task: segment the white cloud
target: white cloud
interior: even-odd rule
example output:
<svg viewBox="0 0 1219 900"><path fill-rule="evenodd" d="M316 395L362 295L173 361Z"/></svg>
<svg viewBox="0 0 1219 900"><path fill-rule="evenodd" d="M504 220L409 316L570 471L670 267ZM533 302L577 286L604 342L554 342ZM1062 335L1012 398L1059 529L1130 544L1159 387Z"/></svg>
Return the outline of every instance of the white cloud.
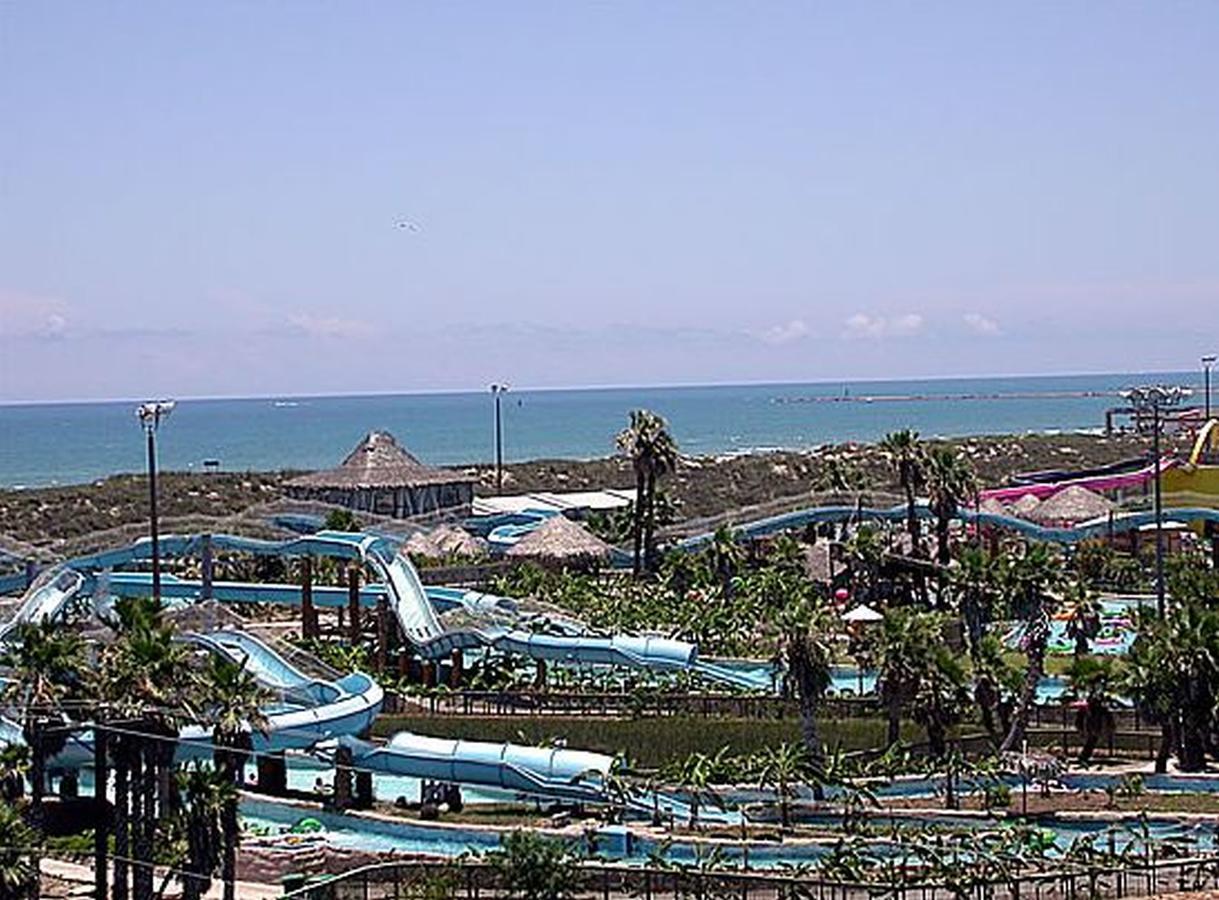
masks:
<svg viewBox="0 0 1219 900"><path fill-rule="evenodd" d="M887 337L906 337L915 335L922 331L925 321L923 315L912 313L892 317L873 316L860 312L853 315L845 320L845 332L847 337L865 339L881 339Z"/></svg>
<svg viewBox="0 0 1219 900"><path fill-rule="evenodd" d="M998 336L1002 331L997 321L979 313L974 312L963 315L963 320L967 328L975 334L983 336Z"/></svg>
<svg viewBox="0 0 1219 900"><path fill-rule="evenodd" d="M372 326L367 322L330 316L316 316L306 313L289 315L288 321L293 331L304 336L337 339L346 339L366 337L373 333Z"/></svg>
<svg viewBox="0 0 1219 900"><path fill-rule="evenodd" d="M782 345L796 341L808 336L810 332L808 325L803 320L794 319L786 323L775 325L755 333L756 338L765 343L775 345Z"/></svg>
<svg viewBox="0 0 1219 900"><path fill-rule="evenodd" d="M52 340L64 338L66 332L68 323L66 317L58 313L51 313L46 318L41 328L39 333L41 337Z"/></svg>
<svg viewBox="0 0 1219 900"><path fill-rule="evenodd" d="M64 337L68 326L67 306L58 299L8 291L0 289L0 337L10 337L56 339Z"/></svg>

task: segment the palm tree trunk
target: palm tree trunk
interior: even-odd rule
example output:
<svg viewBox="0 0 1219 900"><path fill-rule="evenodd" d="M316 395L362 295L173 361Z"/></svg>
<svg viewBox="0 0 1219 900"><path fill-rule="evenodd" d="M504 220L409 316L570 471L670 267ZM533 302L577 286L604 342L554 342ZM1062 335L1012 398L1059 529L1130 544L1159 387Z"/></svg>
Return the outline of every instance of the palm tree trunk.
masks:
<svg viewBox="0 0 1219 900"><path fill-rule="evenodd" d="M887 745L891 747L897 744L900 739L900 726L901 706L899 702L895 701L890 701L888 705L888 724Z"/></svg>
<svg viewBox="0 0 1219 900"><path fill-rule="evenodd" d="M140 776L137 801L135 805L139 812L135 822L137 867L133 879L135 900L154 900L154 840L156 824L157 772L157 750L154 741L144 739L142 751L142 769Z"/></svg>
<svg viewBox="0 0 1219 900"><path fill-rule="evenodd" d="M235 794L225 802L221 815L222 846L221 859L221 875L223 886L223 900L235 900L237 846L239 837L238 816L238 798ZM214 744L214 763L218 771L222 772L226 781L236 786L242 758L235 748L225 746L216 738Z"/></svg>
<svg viewBox="0 0 1219 900"><path fill-rule="evenodd" d="M46 754L42 731L42 723L38 721L32 721L27 737L30 747L30 764L31 798L30 810L33 823L36 827L41 825L43 810L43 803L46 787Z"/></svg>
<svg viewBox="0 0 1219 900"><path fill-rule="evenodd" d="M913 484L908 476L902 479L902 486L906 496L907 514L907 528L912 544L912 555L918 558L921 554L921 529L916 510L916 501Z"/></svg>
<svg viewBox="0 0 1219 900"><path fill-rule="evenodd" d="M1001 753L1011 751L1022 742L1043 670L1046 647L1046 636L1043 629L1038 629L1038 634L1034 636L1028 648L1028 664L1025 680L1021 693L1019 703L1007 734L999 749Z"/></svg>
<svg viewBox="0 0 1219 900"><path fill-rule="evenodd" d="M1171 717L1165 719L1161 724L1161 738L1154 769L1156 774L1166 774L1168 761L1177 743L1175 723Z"/></svg>
<svg viewBox="0 0 1219 900"><path fill-rule="evenodd" d="M647 498L644 525L643 551L644 557L644 569L649 572L655 571L655 549L654 544L655 510L656 477L654 472L649 471L646 478L646 492Z"/></svg>
<svg viewBox="0 0 1219 900"><path fill-rule="evenodd" d="M642 556L643 521L645 502L645 483L643 471L636 471L636 490L633 511L632 533L633 541L633 574L637 577L641 574Z"/></svg>
<svg viewBox="0 0 1219 900"><path fill-rule="evenodd" d="M120 735L116 740L115 755L115 787L114 836L115 844L112 893L114 900L128 900L128 860L130 848L129 834L130 814L130 765L129 738Z"/></svg>
<svg viewBox="0 0 1219 900"><path fill-rule="evenodd" d="M222 861L223 900L235 900L236 896L235 886L236 882L237 856L237 847L239 835L238 822L238 803L235 796L225 802L222 817L223 846Z"/></svg>

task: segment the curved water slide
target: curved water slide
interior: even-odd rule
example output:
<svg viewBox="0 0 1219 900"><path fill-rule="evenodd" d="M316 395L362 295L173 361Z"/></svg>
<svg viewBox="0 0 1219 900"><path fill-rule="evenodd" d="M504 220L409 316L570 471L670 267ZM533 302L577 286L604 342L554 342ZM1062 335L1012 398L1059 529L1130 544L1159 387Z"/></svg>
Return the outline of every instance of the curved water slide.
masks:
<svg viewBox="0 0 1219 900"><path fill-rule="evenodd" d="M1108 491L1142 486L1153 480L1156 476L1176 466L1178 462L1171 457L1166 456L1157 463L1150 463L1132 471L1101 472L1097 474L1040 481L980 491L981 500L994 499L1004 503L1029 494L1041 499L1054 494L1068 487L1079 486L1097 492Z"/></svg>
<svg viewBox="0 0 1219 900"><path fill-rule="evenodd" d="M18 610L9 621L0 626L0 644L5 643L22 624L38 624L58 617L65 608L74 602L88 581L81 573L70 568L59 568L46 573L35 582L26 593Z"/></svg>
<svg viewBox="0 0 1219 900"><path fill-rule="evenodd" d="M421 656L430 659L445 659L453 650L487 648L547 661L623 666L664 671L697 670L712 678L744 687L759 686L746 676L712 666L697 667L697 648L687 642L652 636L597 636L582 634L547 634L495 625L447 632L436 614L436 605L460 605L472 612L513 611L516 605L509 599L486 594L437 589L435 604L408 559L397 553L394 541L379 535L325 531L310 536L277 542L226 535L207 536L213 551L235 551L278 556L329 556L367 561L383 580L383 585L370 585L361 591L361 603L372 605L384 595L409 642ZM220 601L243 600L300 604L299 587L287 585L261 585L219 582L212 585L213 596ZM128 564L151 557L151 543L143 538L129 546L72 560L64 565L77 576ZM204 551L204 536L168 535L160 539L163 557L198 556ZM147 573L111 573L108 587L119 595L147 595L152 577ZM201 595L202 583L166 575L162 579L162 596L195 599ZM314 598L326 605L345 605L346 590L316 589Z"/></svg>
<svg viewBox="0 0 1219 900"><path fill-rule="evenodd" d="M1072 544L1110 534L1134 530L1155 522L1155 512L1147 511L1115 515L1111 522L1108 517L1065 528L1046 527L1012 516L962 508L955 518L967 523L1013 530L1035 540L1063 544ZM763 537L814 524L872 521L900 522L906 518L906 506L900 505L889 508L842 506L812 507L733 526L733 532L748 537ZM1163 521L1219 522L1219 510L1205 507L1183 507L1162 510ZM714 531L682 539L676 546L680 549L695 550L713 542ZM919 502L915 511L920 518L934 518L925 502Z"/></svg>

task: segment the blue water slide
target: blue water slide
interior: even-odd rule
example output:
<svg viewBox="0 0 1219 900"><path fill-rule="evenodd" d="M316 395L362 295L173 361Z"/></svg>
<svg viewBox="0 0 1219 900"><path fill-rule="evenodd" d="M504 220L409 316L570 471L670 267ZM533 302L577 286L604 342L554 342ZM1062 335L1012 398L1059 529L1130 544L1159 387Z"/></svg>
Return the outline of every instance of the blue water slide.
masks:
<svg viewBox="0 0 1219 900"><path fill-rule="evenodd" d="M24 624L36 624L56 618L70 604L74 601L86 585L86 578L79 572L71 568L59 568L49 571L37 580L26 593L19 608L9 621L0 626L0 643L4 643L18 627Z"/></svg>
<svg viewBox="0 0 1219 900"><path fill-rule="evenodd" d="M1066 528L1045 527L1016 517L962 507L955 518L968 523L1012 530L1038 541L1065 544L1072 544L1102 536L1134 530L1155 522L1155 512L1147 511L1115 515L1111 522L1107 517ZM906 515L906 507L902 505L886 508L836 505L806 508L731 527L734 533L748 537L762 537L815 524L867 521L902 521ZM1219 509L1201 508L1175 508L1163 510L1162 520L1219 523ZM695 551L714 540L715 532L707 532L677 541L677 548ZM932 518L932 513L925 502L919 502L915 511L920 518Z"/></svg>
<svg viewBox="0 0 1219 900"><path fill-rule="evenodd" d="M429 737L403 731L396 735L385 745L376 745L353 738L343 738L340 743L352 749L353 764L360 769L437 781L481 786L525 794L576 801L603 802L606 798L605 783L613 765L613 757L586 751Z"/></svg>

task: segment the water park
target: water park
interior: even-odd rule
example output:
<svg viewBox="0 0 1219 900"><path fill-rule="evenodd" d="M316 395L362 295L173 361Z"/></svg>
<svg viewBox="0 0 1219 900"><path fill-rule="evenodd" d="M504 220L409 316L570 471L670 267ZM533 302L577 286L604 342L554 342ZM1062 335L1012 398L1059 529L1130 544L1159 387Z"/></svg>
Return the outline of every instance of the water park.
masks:
<svg viewBox="0 0 1219 900"><path fill-rule="evenodd" d="M988 484L960 448L898 430L878 445L888 483L865 487L840 466L827 489L789 498L782 508L682 520L663 491L686 462L661 417L637 410L616 442L635 484L479 499L469 477L424 466L386 434L371 432L335 472L299 477L283 503L187 532L158 529L154 408L148 417L150 523L143 533L100 531L66 553L5 543L0 592L13 598L0 618L0 869L14 896L43 881L77 895L142 900L165 896L414 897L931 897L1151 895L1219 887L1219 421L1200 420L1167 448L1156 417L1143 454L1104 465L1017 473Z"/></svg>

